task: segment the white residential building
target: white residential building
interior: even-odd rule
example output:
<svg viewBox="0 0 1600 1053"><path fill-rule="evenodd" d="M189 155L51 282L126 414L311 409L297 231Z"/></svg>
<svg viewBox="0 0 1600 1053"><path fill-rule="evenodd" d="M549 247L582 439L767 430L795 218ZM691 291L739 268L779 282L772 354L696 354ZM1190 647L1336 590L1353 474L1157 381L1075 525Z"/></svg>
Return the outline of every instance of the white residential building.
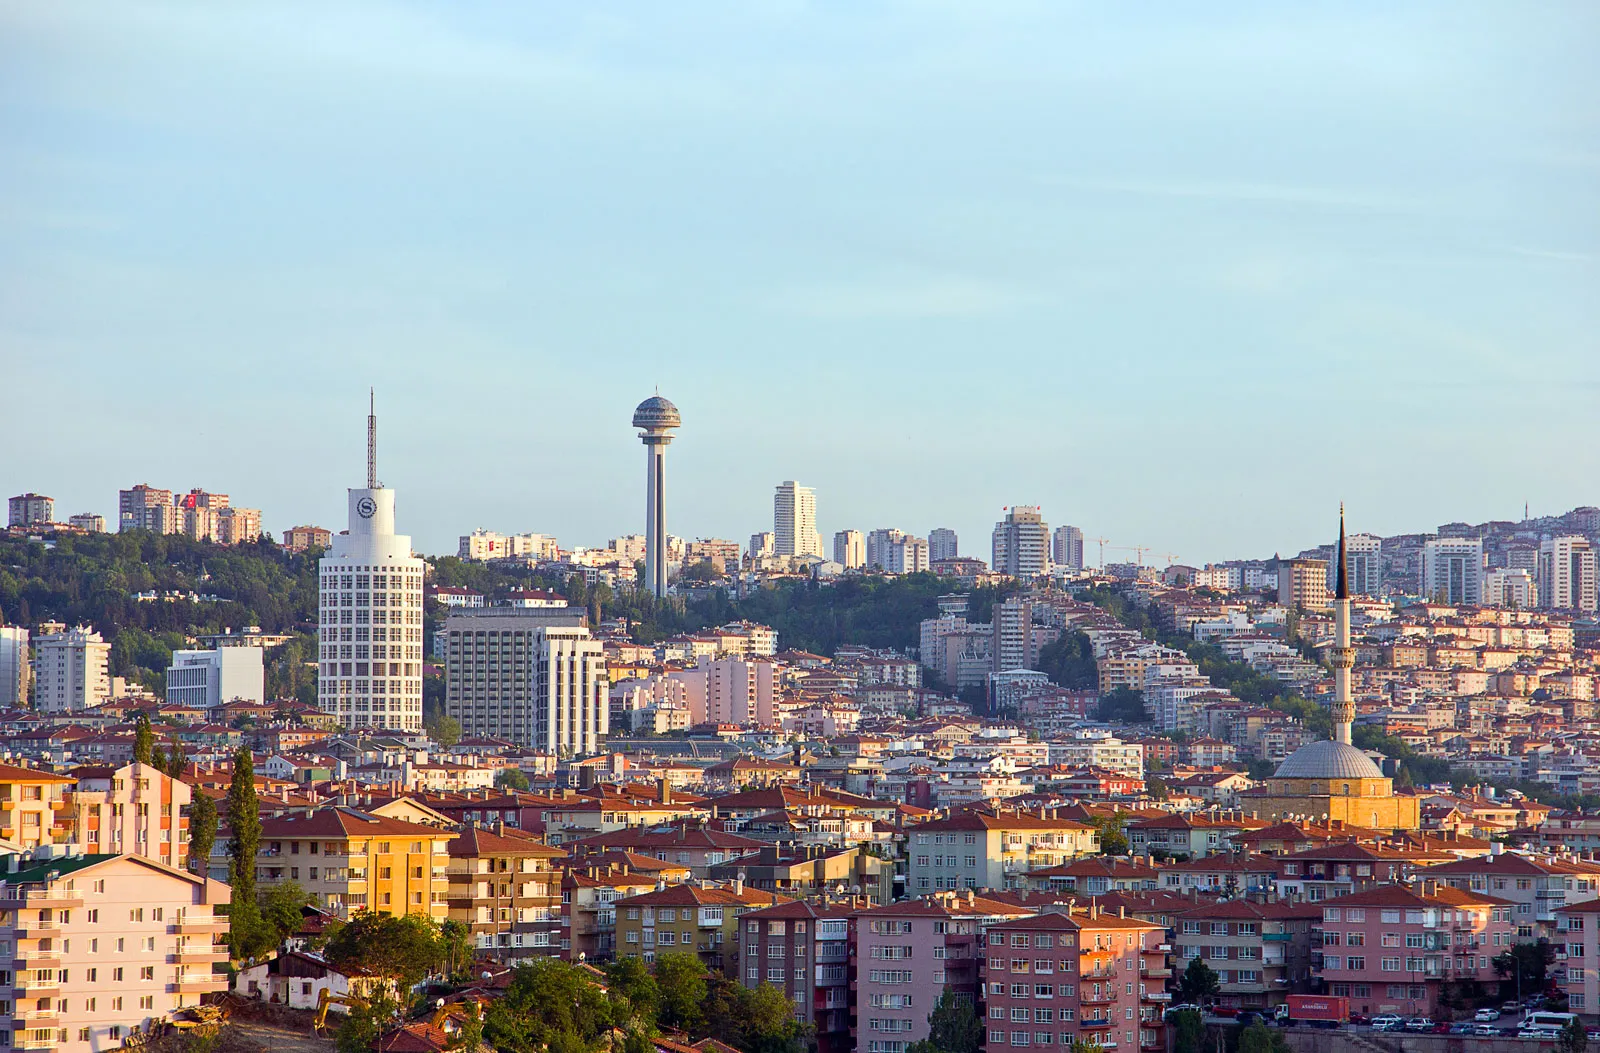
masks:
<svg viewBox="0 0 1600 1053"><path fill-rule="evenodd" d="M1382 539L1374 535L1357 533L1346 537L1346 556L1348 589L1351 594L1377 598L1383 593ZM1337 576L1330 569L1329 580L1333 580Z"/></svg>
<svg viewBox="0 0 1600 1053"><path fill-rule="evenodd" d="M814 490L789 479L776 487L774 499L774 554L781 557L813 555L824 558L820 536L816 530L816 500Z"/></svg>
<svg viewBox="0 0 1600 1053"><path fill-rule="evenodd" d="M35 709L50 713L73 713L97 707L110 698L110 683L108 668L111 646L92 628L80 626L68 630L58 624L50 624L51 631L34 640L33 667L35 690Z"/></svg>
<svg viewBox="0 0 1600 1053"><path fill-rule="evenodd" d="M865 536L861 531L848 529L836 532L833 541L833 561L839 564L846 570L861 569L866 563L866 553Z"/></svg>
<svg viewBox="0 0 1600 1053"><path fill-rule="evenodd" d="M68 521L71 526L81 529L89 533L102 533L106 531L106 521L103 515L95 513L81 513L70 516Z"/></svg>
<svg viewBox="0 0 1600 1053"><path fill-rule="evenodd" d="M556 538L534 533L518 534L501 534L481 528L459 538L457 558L478 561L505 558L523 557L537 559L555 559L559 556Z"/></svg>
<svg viewBox="0 0 1600 1053"><path fill-rule="evenodd" d="M1421 590L1423 597L1446 603L1475 605L1483 603L1483 582L1484 564L1482 539L1449 537L1430 539L1423 544Z"/></svg>
<svg viewBox="0 0 1600 1053"><path fill-rule="evenodd" d="M1538 590L1533 573L1525 569L1497 569L1485 573L1483 603L1492 606L1513 608L1526 610L1538 607Z"/></svg>
<svg viewBox="0 0 1600 1053"><path fill-rule="evenodd" d="M953 530L946 528L936 528L930 532L928 539L930 561L934 561L959 558L959 541L957 533Z"/></svg>
<svg viewBox="0 0 1600 1053"><path fill-rule="evenodd" d="M255 646L231 646L210 650L175 650L166 675L166 700L168 704L206 709L237 700L261 703L265 701L263 649Z"/></svg>
<svg viewBox="0 0 1600 1053"><path fill-rule="evenodd" d="M16 626L0 626L0 709L21 708L27 702L30 679L29 652L29 633L27 629Z"/></svg>
<svg viewBox="0 0 1600 1053"><path fill-rule="evenodd" d="M1541 543L1538 558L1538 592L1545 608L1555 610L1595 611L1597 607L1596 553L1592 544L1584 536L1574 535L1547 539Z"/></svg>

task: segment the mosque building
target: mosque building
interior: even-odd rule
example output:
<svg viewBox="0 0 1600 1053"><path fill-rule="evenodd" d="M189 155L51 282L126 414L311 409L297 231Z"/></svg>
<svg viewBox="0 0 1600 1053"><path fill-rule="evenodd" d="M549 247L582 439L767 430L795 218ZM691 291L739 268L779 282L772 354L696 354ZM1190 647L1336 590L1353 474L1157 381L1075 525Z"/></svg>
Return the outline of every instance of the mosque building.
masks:
<svg viewBox="0 0 1600 1053"><path fill-rule="evenodd" d="M1334 695L1331 705L1332 738L1307 744L1285 759L1273 775L1256 788L1240 795L1245 807L1264 819L1326 822L1337 819L1349 825L1379 830L1414 830L1420 828L1420 798L1410 794L1395 795L1393 784L1368 755L1351 744L1354 704L1351 693L1351 673L1355 655L1350 640L1350 609L1344 517L1341 507L1334 608L1336 638L1330 656L1334 679Z"/></svg>

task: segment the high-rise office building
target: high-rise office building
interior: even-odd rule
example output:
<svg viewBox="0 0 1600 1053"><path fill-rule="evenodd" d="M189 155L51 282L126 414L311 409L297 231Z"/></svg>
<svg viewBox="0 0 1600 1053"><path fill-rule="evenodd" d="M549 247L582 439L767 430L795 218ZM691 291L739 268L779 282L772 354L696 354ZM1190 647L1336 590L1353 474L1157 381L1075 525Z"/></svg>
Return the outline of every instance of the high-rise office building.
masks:
<svg viewBox="0 0 1600 1053"><path fill-rule="evenodd" d="M0 708L6 709L19 708L27 701L30 678L29 643L29 630L18 626L0 626Z"/></svg>
<svg viewBox="0 0 1600 1053"><path fill-rule="evenodd" d="M146 484L141 484L119 492L119 511L118 526L119 532L136 529L147 530L155 533L169 534L178 532L181 524L177 509L174 504L172 491L152 488Z"/></svg>
<svg viewBox="0 0 1600 1053"><path fill-rule="evenodd" d="M1482 538L1442 537L1426 541L1423 546L1420 591L1424 597L1435 602L1476 605L1483 603L1483 579L1484 567Z"/></svg>
<svg viewBox="0 0 1600 1053"><path fill-rule="evenodd" d="M1545 539L1539 549L1537 582L1539 598L1546 609L1594 612L1597 608L1597 559L1593 544L1581 534Z"/></svg>
<svg viewBox="0 0 1600 1053"><path fill-rule="evenodd" d="M790 480L777 485L774 497L774 554L781 557L786 556L824 555L816 528L816 503L814 490Z"/></svg>
<svg viewBox="0 0 1600 1053"><path fill-rule="evenodd" d="M21 527L54 522L54 502L52 498L34 493L28 493L8 498L9 526Z"/></svg>
<svg viewBox="0 0 1600 1053"><path fill-rule="evenodd" d="M423 592L426 563L412 554L411 537L395 534L395 491L380 484L376 471L376 413L368 415L367 487L347 490L349 530L334 537L327 553L320 560L318 708L337 717L344 726L419 730L422 722Z"/></svg>
<svg viewBox="0 0 1600 1053"><path fill-rule="evenodd" d="M632 419L632 426L639 429L641 442L647 447L647 470L646 589L658 598L666 595L668 571L667 533L665 525L664 476L664 456L666 447L673 439L673 432L681 426L681 414L670 401L657 395L647 399L637 407Z"/></svg>
<svg viewBox="0 0 1600 1053"><path fill-rule="evenodd" d="M959 542L957 532L948 528L934 528L928 536L929 556L930 560L940 560L953 559L959 557Z"/></svg>
<svg viewBox="0 0 1600 1053"><path fill-rule="evenodd" d="M1063 525L1056 529L1052 537L1052 562L1058 566L1065 567L1075 571L1083 570L1084 564L1084 536L1081 529L1070 525Z"/></svg>
<svg viewBox="0 0 1600 1053"><path fill-rule="evenodd" d="M1049 531L1038 506L1015 506L1007 510L1006 518L996 524L992 538L992 568L995 573L1026 579L1046 573L1049 556Z"/></svg>
<svg viewBox="0 0 1600 1053"><path fill-rule="evenodd" d="M111 646L92 628L81 626L69 629L56 623L40 626L41 632L33 646L33 669L35 708L46 713L74 713L98 707L110 698L110 681L108 668Z"/></svg>
<svg viewBox="0 0 1600 1053"><path fill-rule="evenodd" d="M466 735L500 738L565 756L597 753L609 728L609 690L603 646L588 633L584 608L534 607L498 607L455 610L445 620L445 712L460 722Z"/></svg>
<svg viewBox="0 0 1600 1053"><path fill-rule="evenodd" d="M848 570L859 569L866 565L866 550L865 537L861 531L847 529L835 533L833 541L833 560Z"/></svg>

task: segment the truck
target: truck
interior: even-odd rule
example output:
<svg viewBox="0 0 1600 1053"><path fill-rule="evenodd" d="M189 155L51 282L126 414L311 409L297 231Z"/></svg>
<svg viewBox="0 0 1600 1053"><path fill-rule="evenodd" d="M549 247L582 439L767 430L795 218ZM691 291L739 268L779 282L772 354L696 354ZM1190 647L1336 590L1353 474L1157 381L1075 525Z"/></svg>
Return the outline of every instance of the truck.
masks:
<svg viewBox="0 0 1600 1053"><path fill-rule="evenodd" d="M1307 1026L1329 1028L1340 1028L1349 1022L1349 998L1341 996L1309 995L1287 995L1286 1011L1281 1013L1280 1018L1287 1026Z"/></svg>

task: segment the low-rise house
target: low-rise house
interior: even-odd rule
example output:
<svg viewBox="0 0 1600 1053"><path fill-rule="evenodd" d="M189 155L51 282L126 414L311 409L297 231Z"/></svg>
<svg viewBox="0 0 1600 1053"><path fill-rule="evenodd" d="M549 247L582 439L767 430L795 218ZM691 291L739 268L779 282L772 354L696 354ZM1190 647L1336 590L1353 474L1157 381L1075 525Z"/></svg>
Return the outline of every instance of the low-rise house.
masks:
<svg viewBox="0 0 1600 1053"><path fill-rule="evenodd" d="M251 964L241 969L235 977L233 989L237 994L299 1009L315 1010L325 990L329 996L349 996L352 990L352 978L329 964L321 956L301 951L289 951L262 962Z"/></svg>

